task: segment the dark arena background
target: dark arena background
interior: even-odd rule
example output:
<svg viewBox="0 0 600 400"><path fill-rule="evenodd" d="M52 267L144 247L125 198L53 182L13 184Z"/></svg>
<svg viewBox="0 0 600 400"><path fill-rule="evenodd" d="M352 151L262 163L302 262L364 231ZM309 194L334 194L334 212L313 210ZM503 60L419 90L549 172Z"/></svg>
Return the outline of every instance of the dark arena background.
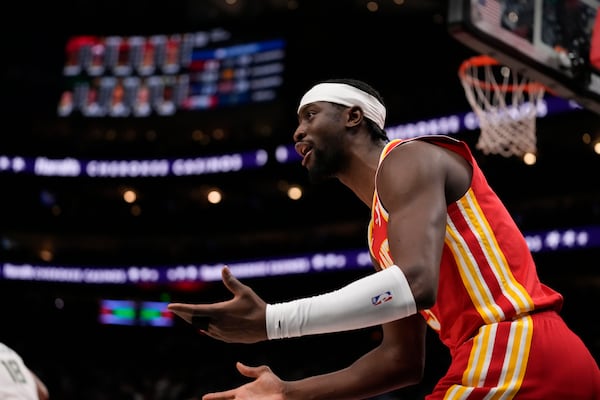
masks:
<svg viewBox="0 0 600 400"><path fill-rule="evenodd" d="M248 345L226 344L205 337L164 309L170 301L203 303L230 298L220 281L220 266L227 265L269 303L332 290L372 271L365 243L369 210L338 182L312 186L291 146L299 97L317 80L342 77L364 79L380 91L386 103L388 133L402 137L424 134L448 134L468 141L485 172L528 240L543 282L564 294L563 316L600 362L600 263L600 121L591 32L576 33L566 44L572 61L556 75L550 66L530 62L504 43L477 33L459 17L467 2L434 0L264 0L141 1L73 0L61 2L20 2L5 6L2 36L1 88L3 128L0 137L0 267L1 341L16 349L46 383L54 400L193 400L208 392L228 389L245 382L234 367L237 360L253 365L266 364L286 380L344 367L378 343L380 328ZM475 148L479 131L457 73L464 59L486 52L555 85L556 91L547 93L536 124L537 158L531 165L519 158L485 154ZM377 399L422 399L448 366L448 353L431 332L425 382ZM581 1L588 11L575 15L579 25L593 21L596 2Z"/></svg>

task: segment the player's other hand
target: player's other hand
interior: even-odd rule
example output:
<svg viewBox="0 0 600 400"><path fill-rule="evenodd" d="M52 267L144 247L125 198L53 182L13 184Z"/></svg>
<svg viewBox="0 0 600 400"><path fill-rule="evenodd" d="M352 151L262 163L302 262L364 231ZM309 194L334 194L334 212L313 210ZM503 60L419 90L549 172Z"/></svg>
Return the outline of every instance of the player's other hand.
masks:
<svg viewBox="0 0 600 400"><path fill-rule="evenodd" d="M236 366L239 372L243 375L250 378L254 378L255 380L232 390L207 394L202 397L202 400L254 400L258 399L265 400L282 400L286 399L285 392L285 383L273 373L269 367L264 365L256 367L250 367L238 362Z"/></svg>
<svg viewBox="0 0 600 400"><path fill-rule="evenodd" d="M229 268L224 267L222 271L222 280L227 289L233 294L233 298L227 301L210 304L196 304L170 303L167 308L178 316L196 327L203 333L215 339L230 343L252 343L267 340L266 325L266 303L248 286L243 284L233 276Z"/></svg>

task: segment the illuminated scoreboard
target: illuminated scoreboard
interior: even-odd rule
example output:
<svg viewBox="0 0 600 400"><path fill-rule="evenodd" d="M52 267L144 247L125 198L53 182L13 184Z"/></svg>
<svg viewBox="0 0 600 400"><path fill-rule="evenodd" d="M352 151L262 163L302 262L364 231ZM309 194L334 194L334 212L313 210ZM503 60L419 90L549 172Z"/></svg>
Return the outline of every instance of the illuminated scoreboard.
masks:
<svg viewBox="0 0 600 400"><path fill-rule="evenodd" d="M213 31L149 36L73 36L66 42L63 72L65 84L58 103L57 111L59 116L81 115L88 117L144 117L152 115L172 115L181 110L199 110L275 100L283 81L285 50L286 42L282 39L273 39L240 43L232 41L230 33L221 28Z"/></svg>

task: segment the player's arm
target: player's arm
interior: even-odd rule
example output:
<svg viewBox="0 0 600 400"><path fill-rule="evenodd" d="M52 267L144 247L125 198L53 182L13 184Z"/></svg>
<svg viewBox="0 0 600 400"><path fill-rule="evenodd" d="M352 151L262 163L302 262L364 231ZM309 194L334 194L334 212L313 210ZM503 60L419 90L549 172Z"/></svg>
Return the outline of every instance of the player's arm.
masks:
<svg viewBox="0 0 600 400"><path fill-rule="evenodd" d="M405 277L398 267L390 267L350 283L340 289L316 296L303 298L283 303L267 304L249 287L236 279L227 268L223 268L223 282L233 295L231 300L210 304L194 304L172 303L167 308L209 336L226 342L251 343L268 339L275 339L359 329L389 322L415 314L417 310L409 287Z"/></svg>
<svg viewBox="0 0 600 400"><path fill-rule="evenodd" d="M378 191L382 203L389 213L388 228L388 242L394 263L402 270L408 282L418 310L430 308L436 302L439 273L439 269L446 231L447 204L460 198L469 187L471 176L471 168L461 156L439 146L420 141L413 141L401 145L394 149L383 162L378 177Z"/></svg>
<svg viewBox="0 0 600 400"><path fill-rule="evenodd" d="M424 320L419 314L383 325L383 339L379 345L346 368L334 372L318 375L295 381L282 381L267 366L253 367L238 365L238 369L244 375L255 380L236 389L204 395L202 400L224 400L228 399L247 400L253 399L302 400L337 399L342 400L363 399L415 384L421 381L424 369L426 328Z"/></svg>
<svg viewBox="0 0 600 400"><path fill-rule="evenodd" d="M250 343L268 339L275 339L353 330L382 324L412 315L417 312L410 288L404 275L398 267L394 266L359 279L337 290L315 296L302 298L283 303L267 304L249 287L238 281L227 268L223 268L223 282L233 295L231 300L210 304L197 304L169 303L168 309L195 326L208 336L227 342Z"/></svg>

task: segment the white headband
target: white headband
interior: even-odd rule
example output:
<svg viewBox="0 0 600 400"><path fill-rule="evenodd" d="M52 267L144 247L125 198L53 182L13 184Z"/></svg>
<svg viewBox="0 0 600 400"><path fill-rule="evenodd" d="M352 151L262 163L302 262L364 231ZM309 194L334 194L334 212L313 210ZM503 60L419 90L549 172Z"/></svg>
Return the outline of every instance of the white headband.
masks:
<svg viewBox="0 0 600 400"><path fill-rule="evenodd" d="M323 101L335 103L350 107L355 106L359 106L363 111L365 116L373 121L382 129L384 129L386 114L386 110L382 103L375 97L351 85L339 83L321 83L314 86L302 97L298 110L298 114L301 108L307 104L319 101Z"/></svg>

